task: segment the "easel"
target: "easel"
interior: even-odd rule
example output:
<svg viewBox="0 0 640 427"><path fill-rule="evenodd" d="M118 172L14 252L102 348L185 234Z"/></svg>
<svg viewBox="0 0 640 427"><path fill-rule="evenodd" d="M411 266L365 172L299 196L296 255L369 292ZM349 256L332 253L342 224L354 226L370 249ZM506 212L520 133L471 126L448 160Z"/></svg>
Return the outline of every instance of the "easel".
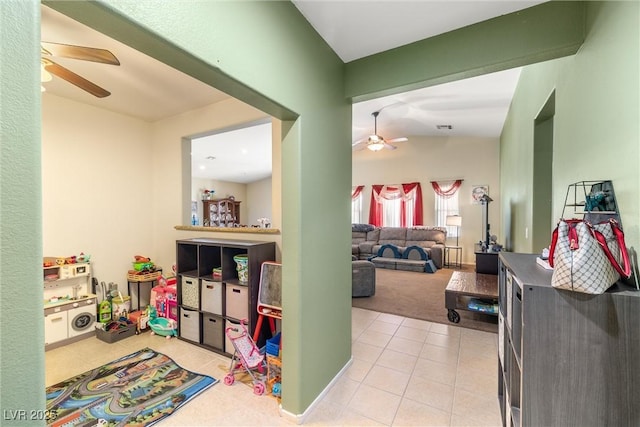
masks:
<svg viewBox="0 0 640 427"><path fill-rule="evenodd" d="M258 342L263 323L265 317L269 319L269 324L272 336L276 334L276 319L282 320L281 295L281 263L267 261L262 264L258 296L257 307L258 317L253 337L254 342ZM279 346L282 347L282 339Z"/></svg>

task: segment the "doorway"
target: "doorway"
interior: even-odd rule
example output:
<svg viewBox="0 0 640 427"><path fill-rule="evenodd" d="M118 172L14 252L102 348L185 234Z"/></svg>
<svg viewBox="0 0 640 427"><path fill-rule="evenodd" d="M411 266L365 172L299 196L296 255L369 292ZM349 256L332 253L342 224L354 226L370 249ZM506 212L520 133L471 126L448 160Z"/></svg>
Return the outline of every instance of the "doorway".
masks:
<svg viewBox="0 0 640 427"><path fill-rule="evenodd" d="M555 89L550 95L534 121L534 150L533 173L532 229L531 248L533 252L538 253L549 246L551 232L553 228L552 208L553 164L555 99Z"/></svg>

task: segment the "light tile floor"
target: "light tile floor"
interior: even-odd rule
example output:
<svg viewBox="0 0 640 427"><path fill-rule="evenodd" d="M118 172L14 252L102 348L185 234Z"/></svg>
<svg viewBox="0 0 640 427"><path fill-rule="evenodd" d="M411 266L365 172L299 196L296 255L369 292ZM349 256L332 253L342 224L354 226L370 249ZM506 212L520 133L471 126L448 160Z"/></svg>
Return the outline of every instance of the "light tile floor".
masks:
<svg viewBox="0 0 640 427"><path fill-rule="evenodd" d="M345 426L497 426L501 425L497 397L497 335L490 333L354 308L352 312L352 347L353 363L305 419L304 425ZM171 357L182 367L218 378L220 382L204 392L157 426L266 426L295 425L292 421L280 416L277 399L267 396L256 396L250 387L238 383L225 387L222 380L229 367L229 358L176 339L167 340L161 337L145 333L111 344L91 338L46 352L46 384L50 385L148 346Z"/></svg>

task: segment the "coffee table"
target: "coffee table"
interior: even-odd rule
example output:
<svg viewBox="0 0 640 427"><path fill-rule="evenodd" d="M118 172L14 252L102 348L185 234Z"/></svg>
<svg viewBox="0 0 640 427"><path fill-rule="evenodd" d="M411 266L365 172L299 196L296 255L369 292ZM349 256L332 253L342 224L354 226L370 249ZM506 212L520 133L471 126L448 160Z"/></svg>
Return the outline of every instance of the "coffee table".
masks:
<svg viewBox="0 0 640 427"><path fill-rule="evenodd" d="M445 290L445 306L448 311L447 317L450 322L455 323L459 323L461 317L455 309L473 311L493 315L497 315L497 311L486 311L480 308L471 308L467 305L470 298L476 298L490 304L497 303L498 297L498 276L491 274L483 274L472 272L454 271Z"/></svg>

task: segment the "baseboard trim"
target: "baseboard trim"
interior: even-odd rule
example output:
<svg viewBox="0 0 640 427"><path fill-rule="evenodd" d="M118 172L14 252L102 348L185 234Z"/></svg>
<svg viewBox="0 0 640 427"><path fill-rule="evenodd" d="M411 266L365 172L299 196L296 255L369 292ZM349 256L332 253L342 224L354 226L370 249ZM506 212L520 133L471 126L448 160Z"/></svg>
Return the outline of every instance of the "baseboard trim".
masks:
<svg viewBox="0 0 640 427"><path fill-rule="evenodd" d="M286 419L299 425L303 424L309 414L326 395L331 388L344 374L353 362L353 357L351 357L341 370L334 377L331 381L323 390L306 409L302 414L295 414L284 409L283 408L281 403L279 406L280 416Z"/></svg>

